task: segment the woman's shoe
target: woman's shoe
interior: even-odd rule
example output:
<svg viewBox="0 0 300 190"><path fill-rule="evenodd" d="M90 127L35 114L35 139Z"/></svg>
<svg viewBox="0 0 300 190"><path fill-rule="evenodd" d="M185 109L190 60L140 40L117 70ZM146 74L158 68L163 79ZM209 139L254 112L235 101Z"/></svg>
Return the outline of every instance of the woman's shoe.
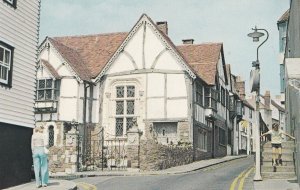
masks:
<svg viewBox="0 0 300 190"><path fill-rule="evenodd" d="M46 187L47 187L47 184L44 184L41 186Z"/></svg>
<svg viewBox="0 0 300 190"><path fill-rule="evenodd" d="M36 188L38 188L42 187L42 185L36 185Z"/></svg>

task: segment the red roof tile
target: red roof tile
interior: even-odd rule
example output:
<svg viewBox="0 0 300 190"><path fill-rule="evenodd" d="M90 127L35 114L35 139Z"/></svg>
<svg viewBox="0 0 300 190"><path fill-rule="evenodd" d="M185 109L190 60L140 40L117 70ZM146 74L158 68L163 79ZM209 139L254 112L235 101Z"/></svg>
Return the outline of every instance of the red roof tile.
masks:
<svg viewBox="0 0 300 190"><path fill-rule="evenodd" d="M217 71L217 64L219 60L221 51L222 45L221 43L209 43L205 44L201 44L183 45L177 46L177 48L184 58L197 74L197 75L210 85L214 85L215 83L215 79Z"/></svg>
<svg viewBox="0 0 300 190"><path fill-rule="evenodd" d="M80 70L84 69L84 75L88 74L89 78L95 78L101 71L105 65L121 44L126 37L128 33L112 33L108 34L87 35L79 36L57 37L53 37L53 40L70 48L60 48L60 52L69 57L75 57L75 53L79 60L82 60L83 65L79 65L78 60L72 60L72 65L79 66Z"/></svg>

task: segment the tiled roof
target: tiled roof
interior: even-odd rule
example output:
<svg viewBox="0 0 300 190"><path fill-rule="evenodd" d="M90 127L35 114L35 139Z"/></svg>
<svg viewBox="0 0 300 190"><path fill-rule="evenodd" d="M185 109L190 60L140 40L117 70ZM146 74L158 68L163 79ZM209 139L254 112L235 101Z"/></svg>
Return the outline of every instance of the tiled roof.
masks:
<svg viewBox="0 0 300 190"><path fill-rule="evenodd" d="M273 100L271 100L271 104L275 107L280 111L285 112L285 109L279 105Z"/></svg>
<svg viewBox="0 0 300 190"><path fill-rule="evenodd" d="M222 43L207 43L205 44L195 44L183 45L177 46L177 48L184 58L193 69L198 75L201 78L207 83L210 85L214 85L215 83L215 79L217 71L217 64L219 60L222 47Z"/></svg>
<svg viewBox="0 0 300 190"><path fill-rule="evenodd" d="M254 108L247 100L243 100L243 104L245 105L249 108L253 110L254 110Z"/></svg>
<svg viewBox="0 0 300 190"><path fill-rule="evenodd" d="M68 63L71 67L82 80L86 80L89 81L90 79L89 75L89 71L86 69L85 64L78 52L71 48L66 46L58 41L51 38L49 38L49 40L53 45L56 49L61 55Z"/></svg>
<svg viewBox="0 0 300 190"><path fill-rule="evenodd" d="M108 34L87 35L79 36L55 37L52 40L69 48L60 48L60 53L67 57L71 58L70 60L72 65L76 65L77 69L80 70L78 74L80 73L84 76L86 75L90 78L95 78L101 71L105 65L121 44L126 37L128 33L112 33ZM75 56L78 60L74 60ZM80 61L82 64L78 63L80 59Z"/></svg>
<svg viewBox="0 0 300 190"><path fill-rule="evenodd" d="M53 77L57 79L61 78L61 77L51 64L47 61L42 59L41 62L48 70L53 76Z"/></svg>
<svg viewBox="0 0 300 190"><path fill-rule="evenodd" d="M277 22L279 23L287 21L289 18L289 8L279 19Z"/></svg>

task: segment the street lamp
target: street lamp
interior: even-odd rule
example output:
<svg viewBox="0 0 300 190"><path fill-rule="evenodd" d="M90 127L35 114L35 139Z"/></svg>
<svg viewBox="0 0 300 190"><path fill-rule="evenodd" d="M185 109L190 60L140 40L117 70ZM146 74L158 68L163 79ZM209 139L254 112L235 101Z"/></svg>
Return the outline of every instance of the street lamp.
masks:
<svg viewBox="0 0 300 190"><path fill-rule="evenodd" d="M260 37L264 36L265 34L267 35L265 40L257 47L257 60L252 62L252 67L256 68L252 70L251 69L250 80L251 92L256 92L256 108L257 112L256 121L257 122L256 126L256 132L255 130L256 138L255 140L256 144L256 153L255 157L256 167L254 178L253 180L256 181L261 181L262 179L261 175L260 158L260 126L259 117L260 111L259 107L260 101L259 94L260 96L260 65L258 53L260 47L268 40L269 34L267 30L263 29L259 29L257 27L253 28L252 27L253 32L248 34L249 37L253 38L253 42L258 42ZM258 32L262 31L266 33Z"/></svg>

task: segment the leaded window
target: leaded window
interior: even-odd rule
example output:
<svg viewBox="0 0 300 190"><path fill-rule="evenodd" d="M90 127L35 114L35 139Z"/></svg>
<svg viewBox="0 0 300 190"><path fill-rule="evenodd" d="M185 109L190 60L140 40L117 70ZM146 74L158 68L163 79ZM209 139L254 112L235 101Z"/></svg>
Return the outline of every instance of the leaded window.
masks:
<svg viewBox="0 0 300 190"><path fill-rule="evenodd" d="M37 100L57 100L57 99L59 95L59 86L60 82L59 80L47 79L42 79L37 81Z"/></svg>
<svg viewBox="0 0 300 190"><path fill-rule="evenodd" d="M6 86L12 87L11 86L12 82L12 70L13 58L13 54L14 48L11 46L1 41L0 42L0 83Z"/></svg>
<svg viewBox="0 0 300 190"><path fill-rule="evenodd" d="M218 92L212 88L208 87L206 88L205 89L205 107L215 109L213 110L217 110L217 104Z"/></svg>
<svg viewBox="0 0 300 190"><path fill-rule="evenodd" d="M135 94L136 96L135 86L131 85L126 85L128 86L123 85L125 86L117 86L116 89L116 101L115 105L116 109L115 112L116 116L115 125L115 132L116 136L121 136L125 135L130 128L132 128L133 124L133 118L135 114Z"/></svg>
<svg viewBox="0 0 300 190"><path fill-rule="evenodd" d="M54 146L54 128L51 124L51 126L49 126L48 131L49 135L48 133L48 143L49 147L50 147Z"/></svg>

